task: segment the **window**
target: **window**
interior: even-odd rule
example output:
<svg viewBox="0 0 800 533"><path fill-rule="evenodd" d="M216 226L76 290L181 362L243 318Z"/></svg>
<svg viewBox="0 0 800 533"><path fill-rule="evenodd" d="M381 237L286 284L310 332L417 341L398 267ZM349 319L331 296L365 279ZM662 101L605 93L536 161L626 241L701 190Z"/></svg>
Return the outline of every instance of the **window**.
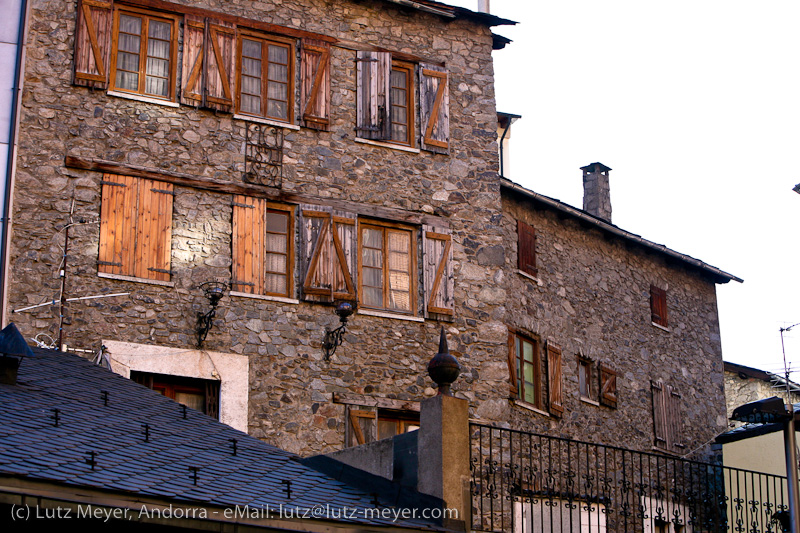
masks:
<svg viewBox="0 0 800 533"><path fill-rule="evenodd" d="M364 307L403 313L416 314L416 241L414 231L410 228L399 225L379 225L375 223L359 223L359 286L360 304Z"/></svg>
<svg viewBox="0 0 800 533"><path fill-rule="evenodd" d="M294 104L293 100L294 82L294 46L293 41L276 37L267 38L259 34L240 29L238 45L238 54L237 113L291 123L293 119Z"/></svg>
<svg viewBox="0 0 800 533"><path fill-rule="evenodd" d="M175 97L177 42L177 19L170 15L156 15L144 11L127 9L114 11L113 36L113 48L111 56L111 89L174 101Z"/></svg>
<svg viewBox="0 0 800 533"><path fill-rule="evenodd" d="M517 497L514 502L514 533L556 533L570 531L592 533L605 533L607 525L607 513L605 505L594 501L570 500L544 496L533 498L525 498Z"/></svg>
<svg viewBox="0 0 800 533"><path fill-rule="evenodd" d="M117 175L105 174L102 183L102 192L98 268L99 273L117 275L168 282L170 277L173 188L172 184L146 179Z"/></svg>
<svg viewBox="0 0 800 533"><path fill-rule="evenodd" d="M664 327L668 327L667 315L666 290L650 285L650 297L651 319L652 323Z"/></svg>
<svg viewBox="0 0 800 533"><path fill-rule="evenodd" d="M595 364L591 361L592 360L582 356L578 356L579 392L581 399L592 401L597 401L597 393L593 377L595 372L593 368Z"/></svg>
<svg viewBox="0 0 800 533"><path fill-rule="evenodd" d="M545 342L544 353L542 358L540 342L537 338L510 329L508 362L512 397L516 398L537 409L546 410L554 417L561 417L563 413L562 353L560 346L551 341Z"/></svg>
<svg viewBox="0 0 800 533"><path fill-rule="evenodd" d="M651 385L653 408L655 447L661 450L676 453L682 453L685 448L683 443L681 409L681 395L675 391L673 387L660 381L652 381Z"/></svg>
<svg viewBox="0 0 800 533"><path fill-rule="evenodd" d="M613 408L617 408L617 373L612 369L602 364L598 365L599 381L599 400L602 405Z"/></svg>
<svg viewBox="0 0 800 533"><path fill-rule="evenodd" d="M178 376L131 371L130 379L188 407L213 417L219 420L219 400L220 382L218 381Z"/></svg>
<svg viewBox="0 0 800 533"><path fill-rule="evenodd" d="M235 196L233 202L233 233L232 238L233 258L231 283L234 289L240 292L262 295L288 297L293 297L294 231L294 215L292 207L275 204L262 199L240 196Z"/></svg>
<svg viewBox="0 0 800 533"><path fill-rule="evenodd" d="M389 101L390 111L389 115L391 126L390 140L399 144L412 145L414 136L414 118L413 105L414 101L413 80L413 65L405 63L393 61L390 76L390 97Z"/></svg>
<svg viewBox="0 0 800 533"><path fill-rule="evenodd" d="M346 440L348 446L355 446L396 436L401 434L419 429L419 412L380 408L374 409L352 407L348 406L347 411L348 422Z"/></svg>
<svg viewBox="0 0 800 533"><path fill-rule="evenodd" d="M535 277L539 274L536 265L536 236L534 228L525 222L518 220L517 225L518 247L517 251L518 267L520 271Z"/></svg>

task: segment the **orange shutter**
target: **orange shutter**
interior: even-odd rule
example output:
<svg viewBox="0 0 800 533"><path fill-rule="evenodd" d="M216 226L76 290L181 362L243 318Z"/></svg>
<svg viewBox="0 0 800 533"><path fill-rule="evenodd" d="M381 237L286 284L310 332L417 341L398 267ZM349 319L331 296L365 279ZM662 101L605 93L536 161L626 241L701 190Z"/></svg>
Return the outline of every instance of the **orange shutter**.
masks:
<svg viewBox="0 0 800 533"><path fill-rule="evenodd" d="M518 362L516 353L515 336L512 332L509 332L508 341L508 356L507 360L509 372L509 384L510 396L517 399L519 392L517 373Z"/></svg>
<svg viewBox="0 0 800 533"><path fill-rule="evenodd" d="M102 184L101 215L98 266L98 272L121 275L134 275L134 254L137 187L136 178L109 174L104 174Z"/></svg>
<svg viewBox="0 0 800 533"><path fill-rule="evenodd" d="M449 315L454 315L454 278L452 254L452 237L448 229L435 228L431 226L423 226L423 273L425 314L434 313Z"/></svg>
<svg viewBox="0 0 800 533"><path fill-rule="evenodd" d="M205 107L226 112L233 112L233 97L235 85L236 51L236 33L235 26L217 20L206 19L205 45L204 49L205 81Z"/></svg>
<svg viewBox="0 0 800 533"><path fill-rule="evenodd" d="M231 283L235 291L257 294L264 294L265 288L265 270L264 261L266 228L265 224L266 200L242 196L234 196L232 205L233 217L233 225L232 246L233 252L232 279Z"/></svg>
<svg viewBox="0 0 800 533"><path fill-rule="evenodd" d="M617 373L613 370L601 364L599 367L599 385L600 387L599 402L603 405L614 408L617 408Z"/></svg>
<svg viewBox="0 0 800 533"><path fill-rule="evenodd" d="M433 152L447 154L449 150L449 98L448 75L446 69L434 65L420 64L419 74L420 92L420 110L421 148Z"/></svg>
<svg viewBox="0 0 800 533"><path fill-rule="evenodd" d="M136 262L134 272L135 277L165 281L170 281L172 212L173 198L173 184L139 178L138 203L138 220L136 226Z"/></svg>
<svg viewBox="0 0 800 533"><path fill-rule="evenodd" d="M546 347L547 355L549 406L550 414L556 417L561 417L564 411L563 406L562 364L562 352L560 346L548 341Z"/></svg>
<svg viewBox="0 0 800 533"><path fill-rule="evenodd" d="M517 220L518 244L518 269L533 276L537 276L536 259L536 236L534 228L521 220Z"/></svg>
<svg viewBox="0 0 800 533"><path fill-rule="evenodd" d="M388 117L389 105L391 63L391 54L382 52L357 51L357 136L366 139L391 139L391 122Z"/></svg>
<svg viewBox="0 0 800 533"><path fill-rule="evenodd" d="M312 39L303 39L301 55L301 107L303 123L306 127L325 131L329 131L330 99L330 44L326 42Z"/></svg>
<svg viewBox="0 0 800 533"><path fill-rule="evenodd" d="M77 15L74 50L74 69L73 84L103 89L108 88L108 83L112 34L112 2L96 0L79 0L77 8Z"/></svg>
<svg viewBox="0 0 800 533"><path fill-rule="evenodd" d="M650 291L651 317L652 322L662 326L667 327L667 316L666 291L651 284Z"/></svg>
<svg viewBox="0 0 800 533"><path fill-rule="evenodd" d="M181 95L181 102L188 105L203 106L204 82L203 78L204 62L205 22L203 18L187 14L184 18L182 78L183 84Z"/></svg>

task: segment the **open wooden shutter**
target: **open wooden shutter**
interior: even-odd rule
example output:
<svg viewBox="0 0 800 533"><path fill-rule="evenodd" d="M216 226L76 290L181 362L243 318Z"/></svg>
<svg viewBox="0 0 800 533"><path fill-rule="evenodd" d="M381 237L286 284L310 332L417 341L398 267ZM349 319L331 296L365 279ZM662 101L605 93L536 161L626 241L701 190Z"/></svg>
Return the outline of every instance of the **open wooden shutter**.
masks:
<svg viewBox="0 0 800 533"><path fill-rule="evenodd" d="M390 80L391 68L391 53L382 52L357 51L357 118L356 133L358 137L379 140L391 138L391 122L388 117L389 109Z"/></svg>
<svg viewBox="0 0 800 533"><path fill-rule="evenodd" d="M98 272L121 275L133 275L136 234L137 204L137 178L119 175L105 174L102 181L101 215L98 266Z"/></svg>
<svg viewBox="0 0 800 533"><path fill-rule="evenodd" d="M651 382L651 386L653 406L653 411L655 446L664 449L668 449L668 442L667 403L667 390L661 381L657 382Z"/></svg>
<svg viewBox="0 0 800 533"><path fill-rule="evenodd" d="M667 402L667 411L666 416L668 429L669 443L671 449L676 452L681 452L685 447L683 440L681 409L682 396L678 393L670 386L666 386Z"/></svg>
<svg viewBox="0 0 800 533"><path fill-rule="evenodd" d="M136 231L136 262L134 276L136 277L166 281L170 281L172 215L173 197L173 187L172 183L167 183L144 179L139 179L138 202L139 206L138 211L139 215Z"/></svg>
<svg viewBox="0 0 800 533"><path fill-rule="evenodd" d="M334 253L332 234L332 214L330 210L324 210L319 206L302 206L301 219L301 240L300 253L302 266L303 292L304 299L314 301L333 301L333 278L331 254Z"/></svg>
<svg viewBox="0 0 800 533"><path fill-rule="evenodd" d="M333 295L333 299L342 299L355 302L357 298L356 292L357 280L356 276L357 268L357 243L356 214L334 211L332 218L333 231L331 233L332 241L331 266Z"/></svg>
<svg viewBox="0 0 800 533"><path fill-rule="evenodd" d="M561 417L563 414L563 395L562 372L562 352L560 346L548 341L546 346L547 356L548 382L549 404L549 408L550 414L556 417Z"/></svg>
<svg viewBox="0 0 800 533"><path fill-rule="evenodd" d="M535 277L538 272L536 266L536 236L534 228L521 220L517 220L518 248L517 252L518 258L518 269Z"/></svg>
<svg viewBox="0 0 800 533"><path fill-rule="evenodd" d="M236 30L234 25L220 21L186 14L184 21L184 43L182 75L183 85L181 100L184 104L200 106L226 112L233 112L233 96L235 88L236 48Z"/></svg>
<svg viewBox="0 0 800 533"><path fill-rule="evenodd" d="M204 81L203 76L204 64L205 18L187 14L184 18L182 75L183 86L181 93L181 102L188 105L203 106Z"/></svg>
<svg viewBox="0 0 800 533"><path fill-rule="evenodd" d="M360 445L375 441L377 437L377 415L376 411L365 410L346 406L347 416L347 432L349 436L349 446L353 446Z"/></svg>
<svg viewBox="0 0 800 533"><path fill-rule="evenodd" d="M330 43L312 39L303 39L301 53L301 106L303 125L309 128L325 131L329 131L330 103L330 56L331 52Z"/></svg>
<svg viewBox="0 0 800 533"><path fill-rule="evenodd" d="M666 327L668 323L667 320L666 291L651 284L650 289L651 321L654 323Z"/></svg>
<svg viewBox="0 0 800 533"><path fill-rule="evenodd" d="M233 218L232 251L232 278L231 283L233 290L255 294L265 294L265 246L266 224L265 220L266 206L266 200L244 196L234 196L232 204Z"/></svg>
<svg viewBox="0 0 800 533"><path fill-rule="evenodd" d="M79 0L77 8L77 15L74 50L74 69L73 84L103 89L108 88L108 83L112 34L112 1L88 0Z"/></svg>
<svg viewBox="0 0 800 533"><path fill-rule="evenodd" d="M600 391L599 398L599 402L603 405L614 408L617 408L617 373L613 370L601 364L599 367L599 385Z"/></svg>
<svg viewBox="0 0 800 533"><path fill-rule="evenodd" d="M517 372L518 364L516 353L515 336L512 332L509 332L508 341L508 356L507 360L509 372L509 387L510 397L517 398L519 393Z"/></svg>
<svg viewBox="0 0 800 533"><path fill-rule="evenodd" d="M452 254L452 236L450 230L424 225L423 230L423 274L424 296L424 310L426 318L430 313L454 315L454 278Z"/></svg>
<svg viewBox="0 0 800 533"><path fill-rule="evenodd" d="M444 154L449 153L449 87L447 70L442 67L426 64L420 64L419 72L420 88L420 111L421 149Z"/></svg>

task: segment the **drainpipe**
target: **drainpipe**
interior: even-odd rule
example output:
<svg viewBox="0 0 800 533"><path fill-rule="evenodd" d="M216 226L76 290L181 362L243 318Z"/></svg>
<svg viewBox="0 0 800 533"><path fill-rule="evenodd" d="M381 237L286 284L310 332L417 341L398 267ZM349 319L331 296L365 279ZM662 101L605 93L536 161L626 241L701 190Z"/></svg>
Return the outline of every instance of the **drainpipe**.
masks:
<svg viewBox="0 0 800 533"><path fill-rule="evenodd" d="M13 86L12 104L10 118L8 156L3 187L2 212L0 236L0 325L5 326L7 322L7 288L9 265L8 266L9 237L10 233L12 197L15 169L18 126L21 103L21 93L24 71L25 46L28 12L28 0L20 0L20 11L17 36L17 50Z"/></svg>
<svg viewBox="0 0 800 533"><path fill-rule="evenodd" d="M513 121L511 118L509 118L501 136L500 141L500 176L505 178L504 169L504 149L503 142L510 128Z"/></svg>

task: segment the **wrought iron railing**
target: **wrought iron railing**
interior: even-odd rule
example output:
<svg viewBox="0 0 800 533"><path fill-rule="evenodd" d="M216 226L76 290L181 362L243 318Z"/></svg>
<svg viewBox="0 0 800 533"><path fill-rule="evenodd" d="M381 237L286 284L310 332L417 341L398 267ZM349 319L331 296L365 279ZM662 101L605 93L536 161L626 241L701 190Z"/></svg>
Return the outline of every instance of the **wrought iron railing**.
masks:
<svg viewBox="0 0 800 533"><path fill-rule="evenodd" d="M674 457L471 423L472 527L474 531L535 533L612 533L693 533L710 532L776 533L782 530L774 515L788 512L788 497L785 477L731 468Z"/></svg>

